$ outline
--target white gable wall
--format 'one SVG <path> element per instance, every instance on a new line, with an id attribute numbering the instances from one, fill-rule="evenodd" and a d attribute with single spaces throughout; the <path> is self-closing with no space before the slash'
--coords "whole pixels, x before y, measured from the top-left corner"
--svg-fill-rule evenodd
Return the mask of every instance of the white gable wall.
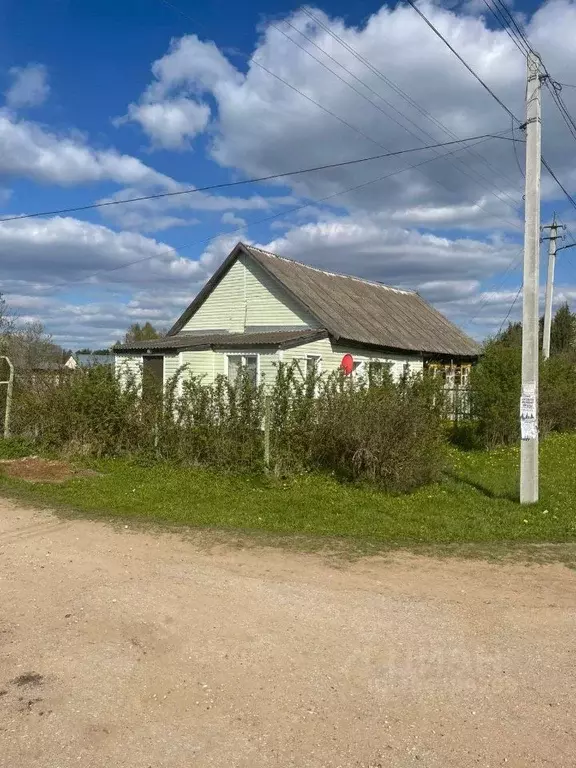
<path id="1" fill-rule="evenodd" d="M 241 255 L 234 263 L 189 321 L 183 327 L 181 332 L 222 330 L 238 333 L 244 332 L 246 327 L 281 328 L 319 328 L 319 323 L 294 300 L 258 265 Z"/>

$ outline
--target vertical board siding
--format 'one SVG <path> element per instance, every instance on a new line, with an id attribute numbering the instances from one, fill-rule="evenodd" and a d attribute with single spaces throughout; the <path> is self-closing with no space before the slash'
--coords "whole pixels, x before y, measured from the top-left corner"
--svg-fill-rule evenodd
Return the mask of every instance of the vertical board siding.
<path id="1" fill-rule="evenodd" d="M 172 378 L 178 370 L 180 364 L 179 361 L 179 357 L 178 353 L 166 353 L 164 356 L 164 368 L 163 372 L 164 376 L 164 387 L 166 387 Z"/>

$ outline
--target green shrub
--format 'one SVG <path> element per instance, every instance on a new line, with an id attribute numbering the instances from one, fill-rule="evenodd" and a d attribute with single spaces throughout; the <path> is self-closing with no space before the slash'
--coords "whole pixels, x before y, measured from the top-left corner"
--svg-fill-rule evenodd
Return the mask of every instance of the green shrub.
<path id="1" fill-rule="evenodd" d="M 540 428 L 542 432 L 556 431 L 561 432 L 576 430 L 576 367 L 573 353 L 554 355 L 540 365 L 539 405 L 540 409 Z"/>
<path id="2" fill-rule="evenodd" d="M 425 376 L 408 377 L 394 383 L 386 371 L 378 382 L 354 382 L 338 373 L 323 377 L 312 370 L 304 377 L 297 365 L 279 365 L 275 381 L 266 393 L 264 386 L 254 387 L 246 373 L 241 373 L 234 385 L 221 376 L 210 386 L 181 369 L 169 381 L 163 393 L 151 387 L 140 393 L 139 377 L 125 373 L 117 375 L 106 366 L 77 371 L 64 376 L 26 381 L 19 377 L 15 395 L 14 431 L 49 449 L 66 453 L 99 456 L 127 455 L 148 461 L 160 459 L 225 469 L 257 471 L 264 470 L 264 414 L 269 411 L 270 469 L 281 475 L 317 469 L 334 473 L 345 479 L 370 481 L 395 492 L 409 490 L 437 478 L 443 459 L 442 398 L 438 383 Z"/>
<path id="3" fill-rule="evenodd" d="M 471 413 L 475 422 L 479 441 L 485 447 L 510 444 L 519 440 L 519 407 L 521 383 L 521 349 L 516 346 L 510 346 L 496 342 L 488 344 L 480 361 L 472 370 L 470 379 L 471 393 Z"/>

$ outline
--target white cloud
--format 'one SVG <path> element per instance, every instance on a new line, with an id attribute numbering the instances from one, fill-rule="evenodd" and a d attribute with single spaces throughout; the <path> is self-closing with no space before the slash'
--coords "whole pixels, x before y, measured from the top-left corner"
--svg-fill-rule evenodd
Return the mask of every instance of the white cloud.
<path id="1" fill-rule="evenodd" d="M 347 26 L 343 20 L 312 10 L 320 25 L 298 10 L 284 21 L 265 22 L 245 73 L 235 68 L 213 44 L 189 35 L 173 42 L 167 54 L 152 65 L 155 78 L 141 99 L 162 104 L 177 96 L 183 98 L 211 95 L 215 106 L 210 124 L 212 155 L 221 165 L 241 170 L 248 175 L 263 175 L 396 149 L 509 129 L 510 120 L 410 7 L 382 7 L 360 27 Z M 295 177 L 287 182 L 298 195 L 322 197 L 388 174 L 403 172 L 334 200 L 352 211 L 379 211 L 401 224 L 429 227 L 486 229 L 517 226 L 522 202 L 523 183 L 510 141 L 489 140 L 470 151 L 460 151 L 444 160 L 430 152 Z M 452 10 L 424 1 L 421 6 L 437 27 L 520 118 L 524 111 L 525 62 L 504 30 L 489 28 L 475 6 Z M 554 0 L 541 7 L 527 23 L 528 34 L 558 75 L 568 79 L 576 66 L 576 51 L 570 43 L 570 29 L 576 33 L 576 5 L 566 0 Z M 557 112 L 546 114 L 545 153 L 573 189 L 576 185 L 576 162 L 570 161 L 572 140 Z M 358 134 L 278 79 L 282 79 L 360 130 Z M 324 25 L 373 66 L 370 70 L 326 30 Z M 548 199 L 559 197 L 557 188 L 545 178 L 543 189 Z M 565 32 L 558 46 L 549 30 L 560 25 Z M 338 75 L 339 79 L 307 54 L 306 49 Z M 348 87 L 342 79 L 364 94 L 374 106 Z M 302 47 L 296 47 L 277 27 Z M 402 89 L 412 102 L 398 95 Z M 417 168 L 411 167 L 425 160 L 431 161 Z"/>
<path id="2" fill-rule="evenodd" d="M 144 130 L 157 146 L 173 150 L 182 150 L 190 148 L 190 140 L 205 129 L 209 121 L 210 115 L 210 108 L 205 104 L 200 104 L 191 99 L 183 98 L 177 98 L 166 101 L 151 103 L 130 104 L 128 116 L 119 122 L 129 120 L 139 122 Z"/>
<path id="3" fill-rule="evenodd" d="M 113 149 L 99 150 L 92 148 L 78 136 L 54 134 L 34 122 L 16 119 L 9 111 L 0 109 L 0 174 L 26 177 L 42 183 L 69 185 L 110 180 L 122 184 L 138 184 L 142 186 L 160 185 L 164 187 L 171 187 L 175 184 L 169 177 L 152 169 L 133 156 L 122 154 Z"/>
<path id="4" fill-rule="evenodd" d="M 172 284 L 195 280 L 204 276 L 200 263 L 179 256 L 174 248 L 142 235 L 130 232 L 116 232 L 104 226 L 68 217 L 54 217 L 49 219 L 23 219 L 0 224 L 0 259 L 3 265 L 3 278 L 7 281 L 26 281 L 33 275 L 35 281 L 54 287 L 72 284 L 90 277 L 89 285 L 110 284 L 134 286 Z M 89 276 L 102 270 L 106 270 L 94 277 Z M 132 262 L 138 263 L 121 269 Z"/>
<path id="5" fill-rule="evenodd" d="M 223 214 L 221 219 L 222 223 L 231 225 L 235 227 L 244 227 L 246 224 L 246 220 L 238 216 L 231 211 L 227 211 Z"/>
<path id="6" fill-rule="evenodd" d="M 41 64 L 29 64 L 24 67 L 13 67 L 9 71 L 13 81 L 10 87 L 6 92 L 6 104 L 13 109 L 17 109 L 23 107 L 33 107 L 42 104 L 48 97 L 50 89 L 46 67 Z"/>
<path id="7" fill-rule="evenodd" d="M 466 238 L 451 239 L 400 227 L 385 225 L 378 216 L 354 214 L 297 226 L 262 247 L 278 254 L 324 268 L 377 280 L 391 285 L 419 290 L 436 301 L 446 300 L 454 294 L 454 285 L 458 284 L 458 293 L 468 295 L 474 284 L 506 268 L 518 250 L 518 245 L 497 241 L 490 243 L 478 239 Z"/>
<path id="8" fill-rule="evenodd" d="M 152 141 L 153 146 L 176 150 L 189 149 L 191 140 L 207 128 L 210 117 L 210 108 L 208 104 L 199 100 L 200 95 L 207 91 L 217 91 L 221 85 L 240 81 L 241 77 L 212 43 L 203 43 L 193 34 L 172 41 L 169 52 L 165 56 L 153 63 L 152 71 L 155 78 L 145 91 L 139 102 L 130 104 L 127 115 L 116 122 L 120 124 L 130 121 L 137 122 Z M 195 94 L 197 98 L 191 98 L 191 94 Z"/>

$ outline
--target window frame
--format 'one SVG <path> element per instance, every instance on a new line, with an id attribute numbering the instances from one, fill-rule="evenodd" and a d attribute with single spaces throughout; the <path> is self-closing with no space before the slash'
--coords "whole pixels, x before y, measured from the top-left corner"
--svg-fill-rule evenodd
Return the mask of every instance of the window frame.
<path id="1" fill-rule="evenodd" d="M 224 351 L 224 374 L 228 383 L 232 383 L 229 378 L 229 357 L 241 357 L 241 366 L 246 366 L 246 358 L 251 357 L 256 357 L 256 380 L 255 385 L 256 387 L 260 386 L 261 377 L 260 366 L 260 353 L 251 351 Z"/>

